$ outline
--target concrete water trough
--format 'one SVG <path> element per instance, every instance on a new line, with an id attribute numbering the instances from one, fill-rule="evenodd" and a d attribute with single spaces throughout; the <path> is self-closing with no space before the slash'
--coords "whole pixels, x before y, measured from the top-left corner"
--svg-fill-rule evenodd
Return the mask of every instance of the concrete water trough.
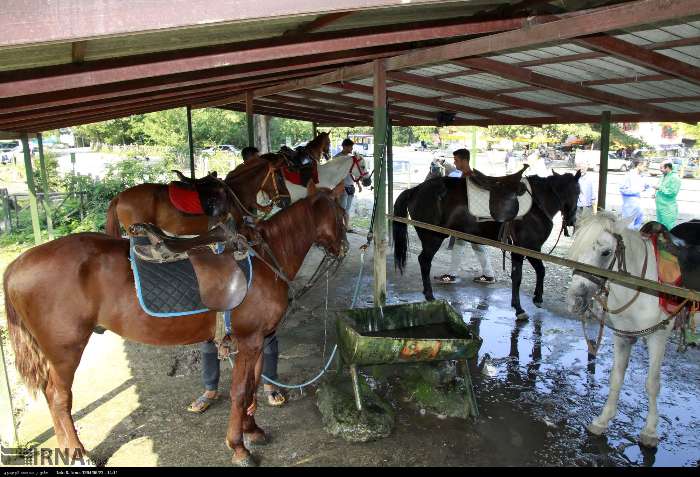
<path id="1" fill-rule="evenodd" d="M 339 313 L 336 320 L 340 367 L 348 364 L 353 384 L 353 389 L 357 410 L 363 410 L 356 367 L 381 364 L 410 363 L 429 361 L 459 360 L 463 362 L 464 375 L 470 416 L 478 417 L 478 409 L 469 372 L 468 360 L 475 359 L 483 341 L 472 328 L 464 323 L 459 313 L 445 301 L 427 302 L 395 305 L 380 307 L 347 310 Z"/>

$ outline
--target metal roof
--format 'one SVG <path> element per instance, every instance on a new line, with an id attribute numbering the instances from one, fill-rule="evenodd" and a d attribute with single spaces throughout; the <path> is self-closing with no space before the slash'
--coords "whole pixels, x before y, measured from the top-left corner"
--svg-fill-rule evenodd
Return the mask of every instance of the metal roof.
<path id="1" fill-rule="evenodd" d="M 438 111 L 456 112 L 455 124 L 536 124 L 544 122 L 594 122 L 606 110 L 618 121 L 698 121 L 700 113 L 700 4 L 691 0 L 582 0 L 575 9 L 562 9 L 561 2 L 541 0 L 337 0 L 281 0 L 264 9 L 260 1 L 192 0 L 190 18 L 169 11 L 186 0 L 125 0 L 117 11 L 112 1 L 86 5 L 78 0 L 66 0 L 52 5 L 52 14 L 86 12 L 57 24 L 31 12 L 43 0 L 10 0 L 4 16 L 9 27 L 0 45 L 0 131 L 37 131 L 187 105 L 245 110 L 244 92 L 253 92 L 255 112 L 329 124 L 371 124 L 373 80 L 369 61 L 385 58 L 391 66 L 386 87 L 393 124 L 436 124 Z M 561 22 L 574 28 L 546 29 Z M 605 17 L 606 9 L 627 13 Z"/>

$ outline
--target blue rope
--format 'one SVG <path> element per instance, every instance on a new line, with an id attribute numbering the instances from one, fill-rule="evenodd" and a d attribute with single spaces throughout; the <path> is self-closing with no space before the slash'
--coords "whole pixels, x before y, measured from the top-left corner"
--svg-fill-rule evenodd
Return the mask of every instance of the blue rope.
<path id="1" fill-rule="evenodd" d="M 336 343 L 329 358 L 323 369 L 319 373 L 319 374 L 310 380 L 304 383 L 295 385 L 291 385 L 280 383 L 267 377 L 263 373 L 262 377 L 266 382 L 287 389 L 298 389 L 302 390 L 303 388 L 312 384 L 322 377 L 325 373 L 330 365 L 335 355 L 337 349 L 337 345 Z M 355 306 L 363 271 L 364 259 L 365 252 L 363 251 L 361 255 L 361 263 L 355 288 L 351 306 L 352 310 Z M 232 359 L 229 356 L 229 361 L 233 367 Z"/>

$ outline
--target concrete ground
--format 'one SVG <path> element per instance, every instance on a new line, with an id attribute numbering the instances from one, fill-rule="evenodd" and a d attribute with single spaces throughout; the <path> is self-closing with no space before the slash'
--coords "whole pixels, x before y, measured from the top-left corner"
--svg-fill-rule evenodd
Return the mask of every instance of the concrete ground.
<path id="1" fill-rule="evenodd" d="M 531 316 L 530 322 L 516 326 L 510 304 L 510 279 L 501 269 L 501 254 L 491 251 L 499 282 L 485 287 L 471 283 L 475 259 L 467 246 L 458 285 L 435 285 L 435 295 L 450 302 L 485 338 L 477 363 L 472 363 L 473 380 L 481 414 L 475 422 L 433 415 L 420 409 L 406 395 L 392 403 L 397 409 L 396 427 L 390 438 L 368 443 L 348 443 L 325 432 L 315 402 L 315 386 L 289 393 L 289 403 L 281 408 L 259 407 L 257 421 L 273 437 L 269 446 L 253 448 L 263 466 L 411 466 L 530 465 L 635 466 L 699 466 L 700 446 L 697 397 L 700 390 L 700 349 L 691 349 L 684 355 L 676 351 L 676 339 L 669 343 L 663 370 L 664 377 L 659 401 L 661 442 L 656 452 L 640 448 L 636 441 L 647 410 L 644 386 L 647 353 L 641 343 L 635 346 L 620 400 L 619 412 L 606 438 L 590 437 L 584 428 L 604 406 L 612 360 L 612 340 L 607 330 L 597 361 L 589 364 L 579 322 L 566 316 L 564 298 L 571 272 L 548 264 L 543 309 L 536 309 L 531 302 L 534 274 L 526 264 L 522 303 Z M 202 415 L 189 414 L 185 408 L 201 391 L 198 346 L 161 348 L 127 342 L 110 332 L 92 337 L 75 378 L 73 410 L 80 436 L 93 457 L 109 466 L 230 466 L 230 454 L 224 443 L 229 407 L 230 366 L 223 362 L 221 387 L 226 397 Z M 278 333 L 280 344 L 279 376 L 283 382 L 300 383 L 317 374 L 334 344 L 334 323 L 324 315 L 326 284 L 324 279 L 299 302 L 301 308 L 283 323 Z M 351 252 L 338 274 L 329 282 L 328 308 L 333 311 L 349 308 L 360 262 L 359 248 L 365 237 L 350 234 Z M 23 415 L 19 431 L 21 440 L 37 442 L 43 448 L 57 445 L 43 396 L 30 403 Z M 395 273 L 391 257 L 388 265 L 389 303 L 422 301 L 420 274 L 415 255 L 410 253 L 406 275 Z M 357 306 L 370 306 L 372 259 L 367 255 Z M 448 271 L 449 252 L 440 251 L 434 263 L 433 276 Z M 307 258 L 300 281 L 310 275 L 321 256 L 315 249 Z M 570 239 L 563 238 L 555 254 L 565 252 Z"/>

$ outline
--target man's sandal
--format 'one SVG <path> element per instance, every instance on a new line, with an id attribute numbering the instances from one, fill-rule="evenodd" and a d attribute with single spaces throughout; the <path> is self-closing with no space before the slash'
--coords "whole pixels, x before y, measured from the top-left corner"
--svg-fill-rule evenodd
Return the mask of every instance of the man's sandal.
<path id="1" fill-rule="evenodd" d="M 495 283 L 495 278 L 493 277 L 488 277 L 484 275 L 478 277 L 476 277 L 472 280 L 476 283 L 489 284 Z"/>
<path id="2" fill-rule="evenodd" d="M 267 398 L 267 403 L 269 406 L 276 407 L 282 406 L 286 403 L 286 399 L 284 395 L 278 390 L 273 390 L 267 391 L 267 389 L 264 393 Z"/>
<path id="3" fill-rule="evenodd" d="M 200 396 L 194 401 L 190 405 L 186 410 L 193 413 L 200 414 L 204 412 L 215 402 L 220 398 L 220 394 L 217 392 L 214 398 L 208 397 L 204 394 Z"/>

